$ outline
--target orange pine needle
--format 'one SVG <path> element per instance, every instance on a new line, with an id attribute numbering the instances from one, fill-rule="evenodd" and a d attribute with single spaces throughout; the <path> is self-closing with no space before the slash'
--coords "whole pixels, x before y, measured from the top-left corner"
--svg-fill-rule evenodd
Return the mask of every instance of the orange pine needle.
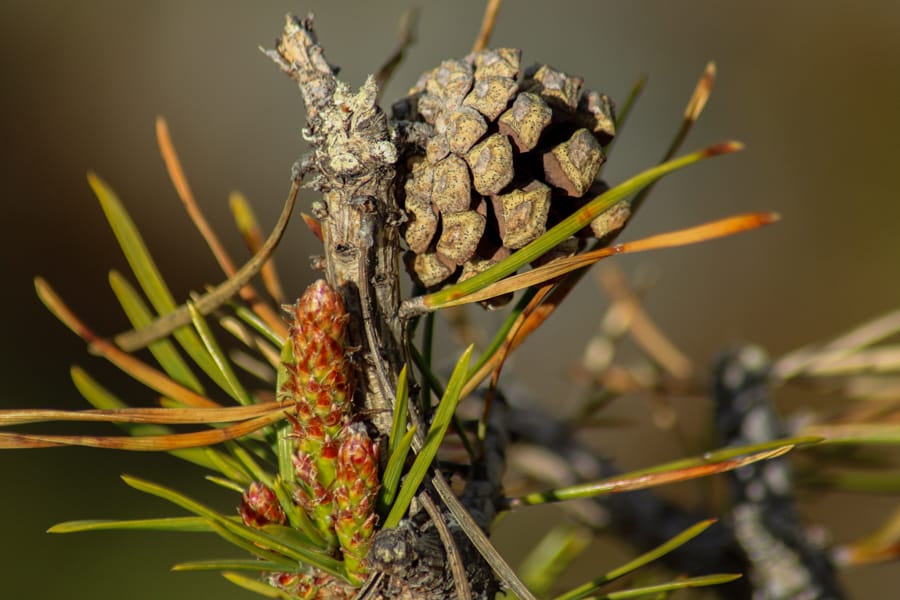
<path id="1" fill-rule="evenodd" d="M 682 246 L 728 236 L 758 228 L 776 222 L 780 217 L 775 213 L 751 213 L 723 219 L 692 227 L 656 235 L 631 242 L 627 242 L 566 258 L 558 259 L 530 271 L 501 280 L 475 293 L 444 303 L 439 307 L 444 307 L 477 302 L 546 282 L 578 269 L 589 266 L 604 258 L 615 255 Z"/>
<path id="2" fill-rule="evenodd" d="M 706 66 L 685 109 L 684 120 L 692 123 L 697 121 L 705 106 L 711 94 L 716 75 L 716 64 L 711 60 Z"/>
<path id="3" fill-rule="evenodd" d="M 284 418 L 282 411 L 278 410 L 269 414 L 234 425 L 222 428 L 192 433 L 137 437 L 127 436 L 48 435 L 32 434 L 0 434 L 0 449 L 32 448 L 62 446 L 81 446 L 138 451 L 163 451 L 208 446 L 248 435 L 268 425 Z"/>
<path id="4" fill-rule="evenodd" d="M 545 319 L 546 317 L 535 320 L 531 319 L 541 308 L 545 299 L 552 293 L 554 285 L 544 285 L 534 296 L 520 314 L 507 334 L 506 338 L 501 346 L 491 358 L 466 384 L 466 389 L 471 386 L 473 390 L 479 384 L 475 382 L 479 373 L 491 369 L 491 381 L 490 388 L 483 407 L 482 422 L 486 423 L 493 403 L 494 393 L 499 382 L 499 377 L 506 359 Z M 542 315 L 549 316 L 549 312 L 543 311 Z M 470 393 L 464 390 L 464 394 Z"/>
<path id="5" fill-rule="evenodd" d="M 107 410 L 92 409 L 76 411 L 47 409 L 20 409 L 0 410 L 0 426 L 15 425 L 28 423 L 58 421 L 166 424 L 205 424 L 241 421 L 284 409 L 281 402 L 268 402 L 249 406 L 239 406 L 220 408 L 127 408 Z"/>
<path id="6" fill-rule="evenodd" d="M 562 285 L 555 286 L 549 285 L 539 290 L 513 323 L 500 349 L 473 374 L 469 378 L 464 387 L 460 397 L 465 397 L 470 394 L 493 372 L 497 378 L 503 363 L 509 355 L 523 343 L 552 313 L 561 301 L 559 291 Z"/>
<path id="7" fill-rule="evenodd" d="M 793 449 L 793 444 L 738 458 L 705 465 L 699 465 L 668 472 L 650 474 L 629 478 L 605 481 L 599 488 L 610 492 L 622 492 L 636 490 L 661 485 L 686 481 L 734 470 L 756 462 L 777 458 L 787 453 Z"/>
<path id="8" fill-rule="evenodd" d="M 690 378 L 693 368 L 690 359 L 671 342 L 648 315 L 634 291 L 630 287 L 623 273 L 617 268 L 606 268 L 599 273 L 599 280 L 607 295 L 615 302 L 627 310 L 629 323 L 628 332 L 638 345 L 646 352 L 649 357 L 674 377 L 682 381 Z"/>
<path id="9" fill-rule="evenodd" d="M 895 560 L 900 556 L 900 510 L 895 510 L 893 514 L 873 533 L 852 543 L 839 547 L 835 553 L 835 561 L 841 565 L 859 565 L 870 564 Z"/>
<path id="10" fill-rule="evenodd" d="M 176 151 L 165 119 L 161 116 L 156 118 L 156 132 L 159 148 L 168 173 L 179 197 L 192 221 L 206 242 L 224 273 L 230 278 L 237 272 L 237 268 L 200 209 L 189 185 Z M 271 329 L 286 335 L 286 328 L 280 316 L 260 299 L 253 287 L 248 284 L 239 289 L 239 294 Z M 262 269 L 266 269 L 265 264 Z"/>
<path id="11" fill-rule="evenodd" d="M 293 181 L 279 219 L 259 253 L 256 254 L 231 277 L 195 300 L 194 306 L 202 314 L 209 314 L 243 289 L 247 288 L 249 282 L 270 257 L 281 240 L 293 210 L 299 190 L 300 181 Z M 134 351 L 144 347 L 156 340 L 166 336 L 179 327 L 189 324 L 191 320 L 190 310 L 183 304 L 173 311 L 158 317 L 151 323 L 138 330 L 130 330 L 115 336 L 114 340 L 123 350 Z M 267 304 L 258 301 L 251 306 L 273 331 L 286 337 L 287 325 Z"/>
<path id="12" fill-rule="evenodd" d="M 537 493 L 508 500 L 508 508 L 533 504 L 541 504 L 553 500 L 563 501 L 577 496 L 581 498 L 611 493 L 618 493 L 643 489 L 656 486 L 686 481 L 729 471 L 757 462 L 777 458 L 791 451 L 796 445 L 789 444 L 774 449 L 708 464 L 697 465 L 664 472 L 635 474 L 630 476 L 616 477 L 578 485 L 562 490 L 557 490 L 547 493 Z"/>
<path id="13" fill-rule="evenodd" d="M 320 242 L 324 241 L 321 225 L 317 219 L 310 215 L 306 213 L 301 212 L 301 217 L 307 227 L 310 231 Z"/>
<path id="14" fill-rule="evenodd" d="M 173 144 L 167 124 L 164 118 L 160 116 L 156 120 L 155 127 L 159 148 L 168 173 L 177 193 L 195 226 L 201 234 L 213 253 L 225 274 L 231 277 L 237 269 L 200 209 L 188 183 L 178 156 Z"/>
<path id="15" fill-rule="evenodd" d="M 499 11 L 502 4 L 502 0 L 488 0 L 482 22 L 479 34 L 472 48 L 473 53 L 484 50 L 488 45 L 494 29 Z"/>
<path id="16" fill-rule="evenodd" d="M 264 243 L 264 237 L 252 209 L 242 193 L 235 191 L 230 194 L 229 204 L 233 215 L 245 243 L 252 254 L 259 253 Z M 285 303 L 285 297 L 281 283 L 275 267 L 274 259 L 268 259 L 261 268 L 260 273 L 264 286 L 277 305 Z"/>

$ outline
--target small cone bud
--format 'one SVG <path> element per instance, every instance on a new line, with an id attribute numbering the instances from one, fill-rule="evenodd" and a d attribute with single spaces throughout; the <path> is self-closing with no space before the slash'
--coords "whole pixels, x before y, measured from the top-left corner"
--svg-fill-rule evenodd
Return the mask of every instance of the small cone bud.
<path id="1" fill-rule="evenodd" d="M 359 592 L 358 587 L 349 585 L 342 581 L 336 579 L 330 575 L 315 569 L 310 573 L 272 573 L 267 578 L 269 585 L 284 591 L 290 598 L 300 600 L 350 600 L 356 597 Z"/>
<path id="2" fill-rule="evenodd" d="M 295 500 L 314 523 L 318 531 L 329 547 L 337 547 L 338 540 L 334 532 L 334 522 L 333 515 L 335 510 L 333 495 L 330 490 L 334 479 L 334 458 L 330 461 L 324 460 L 320 457 L 315 459 L 299 450 L 293 458 L 295 473 L 295 478 L 298 484 L 296 491 Z M 317 468 L 320 463 L 331 467 L 331 473 L 324 473 Z"/>
<path id="3" fill-rule="evenodd" d="M 292 359 L 284 365 L 279 377 L 283 382 L 279 390 L 279 399 L 294 402 L 294 411 L 290 419 L 295 429 L 296 449 L 293 458 L 296 487 L 295 500 L 305 511 L 326 541 L 332 546 L 338 545 L 333 529 L 333 514 L 332 487 L 336 476 L 337 438 L 349 418 L 351 395 L 351 367 L 344 348 L 348 318 L 340 295 L 322 279 L 311 284 L 291 309 L 293 321 L 289 329 L 289 341 Z"/>
<path id="4" fill-rule="evenodd" d="M 346 356 L 344 347 L 348 317 L 340 295 L 323 280 L 318 280 L 308 287 L 292 309 L 294 320 L 289 330 L 294 362 L 290 365 L 285 365 L 289 375 L 281 389 L 281 397 L 293 400 L 297 406 L 298 433 L 305 434 L 310 430 L 323 426 L 326 434 L 335 437 L 339 431 L 349 410 L 349 404 L 352 392 L 351 381 L 351 365 Z M 319 420 L 314 424 L 309 421 L 314 415 Z"/>
<path id="5" fill-rule="evenodd" d="M 274 491 L 260 482 L 253 482 L 242 496 L 242 503 L 239 509 L 240 514 L 245 525 L 258 528 L 271 524 L 285 524 L 285 514 Z"/>
<path id="6" fill-rule="evenodd" d="M 342 441 L 337 454 L 337 479 L 339 485 L 356 490 L 354 486 L 361 485 L 365 495 L 374 495 L 380 487 L 380 482 L 378 478 L 378 449 L 369 436 L 364 425 L 360 423 L 352 423 L 343 432 Z M 350 501 L 355 503 L 357 496 L 352 496 Z"/>
<path id="7" fill-rule="evenodd" d="M 344 430 L 342 443 L 338 451 L 336 484 L 334 498 L 336 509 L 334 527 L 341 546 L 348 575 L 353 583 L 361 583 L 368 572 L 365 559 L 371 544 L 376 518 L 374 511 L 376 497 L 380 484 L 378 473 L 378 451 L 362 423 L 353 423 Z"/>
<path id="8" fill-rule="evenodd" d="M 304 292 L 296 304 L 294 314 L 296 326 L 303 328 L 311 328 L 325 332 L 329 337 L 342 343 L 345 336 L 348 317 L 341 296 L 324 280 L 320 279 L 311 284 Z"/>

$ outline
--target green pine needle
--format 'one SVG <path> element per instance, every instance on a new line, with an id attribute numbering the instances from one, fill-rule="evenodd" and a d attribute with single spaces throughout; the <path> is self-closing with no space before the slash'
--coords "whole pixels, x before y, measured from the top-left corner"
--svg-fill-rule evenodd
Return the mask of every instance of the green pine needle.
<path id="1" fill-rule="evenodd" d="M 256 331 L 272 344 L 278 348 L 282 347 L 286 340 L 282 338 L 267 325 L 256 313 L 242 305 L 237 304 L 233 304 L 232 307 L 235 313 L 235 315 Z"/>
<path id="2" fill-rule="evenodd" d="M 226 478 L 208 475 L 203 478 L 211 483 L 240 494 L 244 493 L 244 486 Z"/>
<path id="3" fill-rule="evenodd" d="M 269 598 L 280 600 L 294 600 L 292 596 L 255 578 L 250 578 L 239 573 L 227 572 L 221 573 L 225 579 L 247 590 Z"/>
<path id="4" fill-rule="evenodd" d="M 70 375 L 77 390 L 93 407 L 102 410 L 125 409 L 128 405 L 106 389 L 81 368 L 73 365 L 70 370 Z M 181 459 L 211 470 L 219 470 L 217 463 L 210 458 L 210 452 L 218 454 L 218 450 L 207 452 L 205 448 L 187 448 L 185 449 L 172 450 L 168 453 Z M 155 435 L 164 435 L 174 433 L 174 429 L 161 425 L 121 423 L 115 423 L 118 427 L 135 437 Z"/>
<path id="5" fill-rule="evenodd" d="M 270 554 L 280 555 L 284 560 L 301 562 L 316 567 L 346 581 L 346 576 L 341 562 L 321 553 L 315 547 L 296 544 L 286 544 L 276 537 L 254 528 L 238 523 L 195 501 L 175 491 L 163 486 L 129 476 L 123 475 L 123 479 L 128 485 L 146 493 L 165 499 L 197 515 L 208 519 L 211 525 L 223 538 L 246 549 L 256 548 L 255 552 L 260 555 L 260 549 L 265 549 L 266 558 L 271 560 Z"/>
<path id="6" fill-rule="evenodd" d="M 393 409 L 392 427 L 388 441 L 389 455 L 393 456 L 402 438 L 405 434 L 407 430 L 408 408 L 408 382 L 407 365 L 404 364 L 397 378 L 397 386 Z"/>
<path id="7" fill-rule="evenodd" d="M 530 494 L 508 500 L 511 506 L 532 505 L 579 499 L 592 498 L 606 494 L 645 488 L 675 482 L 667 479 L 654 477 L 681 470 L 714 465 L 740 457 L 744 457 L 748 460 L 714 472 L 722 472 L 747 464 L 751 461 L 763 460 L 780 456 L 799 445 L 820 443 L 822 438 L 808 437 L 799 437 L 778 440 L 745 446 L 725 448 L 699 456 L 670 462 L 645 469 L 630 472 L 601 480 L 583 483 Z M 677 482 L 712 474 L 706 472 L 678 478 Z"/>
<path id="8" fill-rule="evenodd" d="M 207 519 L 200 517 L 172 517 L 170 518 L 136 519 L 132 520 L 84 520 L 70 521 L 57 524 L 48 529 L 47 533 L 68 533 L 92 531 L 119 530 L 169 531 L 178 532 L 212 532 L 213 530 Z"/>
<path id="9" fill-rule="evenodd" d="M 266 572 L 277 572 L 286 570 L 284 564 L 254 559 L 217 559 L 219 560 L 193 561 L 173 565 L 172 571 L 208 571 L 213 570 L 224 571 L 228 570 L 243 571 Z"/>
<path id="10" fill-rule="evenodd" d="M 547 533 L 529 552 L 517 571 L 519 576 L 529 589 L 537 596 L 543 596 L 555 585 L 563 571 L 579 556 L 587 549 L 593 538 L 592 533 L 587 527 L 565 524 L 556 527 Z"/>
<path id="11" fill-rule="evenodd" d="M 823 445 L 840 444 L 870 444 L 887 445 L 900 444 L 900 424 L 880 422 L 881 423 L 847 423 L 814 425 L 804 428 L 803 432 L 815 436 L 821 436 Z"/>
<path id="12" fill-rule="evenodd" d="M 93 172 L 88 172 L 88 181 L 96 195 L 124 254 L 140 286 L 156 311 L 160 314 L 172 313 L 176 308 L 176 303 L 153 260 L 138 230 L 113 190 Z M 174 330 L 173 335 L 185 351 L 203 371 L 221 387 L 227 387 L 227 383 L 221 377 L 220 372 L 198 338 L 189 327 L 185 326 Z"/>
<path id="13" fill-rule="evenodd" d="M 317 548 L 324 550 L 328 547 L 328 544 L 320 534 L 308 515 L 294 500 L 294 494 L 288 483 L 280 477 L 277 477 L 272 488 L 276 495 L 290 525 L 305 536 L 309 543 Z"/>
<path id="14" fill-rule="evenodd" d="M 674 550 L 699 535 L 715 523 L 714 518 L 697 523 L 664 543 L 621 566 L 556 598 L 555 600 L 575 600 L 583 598 L 597 590 L 602 586 L 626 575 L 652 562 Z"/>
<path id="15" fill-rule="evenodd" d="M 282 569 L 287 570 L 297 569 L 297 565 L 290 559 L 277 552 L 271 550 L 266 546 L 248 540 L 247 537 L 237 534 L 234 530 L 212 521 L 210 525 L 214 532 L 233 545 L 264 561 L 274 562 L 282 565 Z"/>
<path id="16" fill-rule="evenodd" d="M 179 354 L 170 340 L 165 338 L 148 345 L 149 350 L 162 368 L 172 379 L 199 394 L 204 394 L 203 386 Z M 154 316 L 145 304 L 139 294 L 121 274 L 114 270 L 109 273 L 109 283 L 116 297 L 133 327 L 138 328 L 145 326 L 152 322 Z"/>
<path id="17" fill-rule="evenodd" d="M 624 600 L 643 597 L 685 589 L 721 585 L 741 578 L 742 574 L 715 574 L 677 580 L 672 582 L 623 590 L 599 596 L 590 596 L 596 600 Z M 592 592 L 570 597 L 566 596 L 567 600 L 579 600 L 588 596 Z M 558 597 L 553 600 L 560 600 L 564 597 Z"/>
<path id="18" fill-rule="evenodd" d="M 192 302 L 187 303 L 194 327 L 200 337 L 206 351 L 219 371 L 220 379 L 226 383 L 222 389 L 240 404 L 246 406 L 256 402 L 244 388 L 231 368 L 230 361 L 222 350 L 215 338 L 206 320 L 196 308 Z"/>
<path id="19" fill-rule="evenodd" d="M 459 359 L 448 383 L 447 388 L 438 406 L 423 446 L 419 452 L 400 490 L 388 516 L 384 523 L 384 528 L 395 528 L 406 513 L 412 499 L 429 470 L 451 422 L 465 382 L 473 349 L 471 344 Z"/>
<path id="20" fill-rule="evenodd" d="M 403 472 L 403 468 L 416 432 L 415 426 L 408 430 L 404 436 L 399 440 L 397 446 L 391 454 L 382 477 L 382 485 L 378 499 L 379 513 L 384 514 L 388 512 L 394 501 Z"/>
<path id="21" fill-rule="evenodd" d="M 431 294 L 407 301 L 406 308 L 414 314 L 419 308 L 436 309 L 448 303 L 478 291 L 515 272 L 520 268 L 535 260 L 586 226 L 597 216 L 666 175 L 706 159 L 740 150 L 743 146 L 737 142 L 724 142 L 692 153 L 648 169 L 596 197 L 583 207 L 538 238 L 499 263 L 465 281 L 444 288 Z"/>

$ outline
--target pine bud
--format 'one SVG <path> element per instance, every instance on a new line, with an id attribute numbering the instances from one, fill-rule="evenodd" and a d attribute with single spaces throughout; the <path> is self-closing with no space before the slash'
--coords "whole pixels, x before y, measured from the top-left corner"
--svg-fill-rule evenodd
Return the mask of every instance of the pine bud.
<path id="1" fill-rule="evenodd" d="M 285 514 L 274 491 L 267 486 L 259 482 L 253 482 L 242 496 L 242 503 L 239 509 L 240 514 L 245 525 L 259 528 L 269 524 L 285 524 Z"/>
<path id="2" fill-rule="evenodd" d="M 317 415 L 328 436 L 335 437 L 343 425 L 344 417 L 347 413 L 352 392 L 350 363 L 345 354 L 345 340 L 348 317 L 340 295 L 322 279 L 311 284 L 290 310 L 294 319 L 289 331 L 295 363 L 286 366 L 290 376 L 282 389 L 282 397 L 287 396 L 297 402 L 298 420 L 302 430 L 310 424 L 304 420 L 307 415 Z"/>
<path id="3" fill-rule="evenodd" d="M 376 518 L 374 511 L 376 497 L 380 484 L 378 473 L 378 453 L 363 424 L 354 422 L 344 430 L 337 460 L 337 476 L 333 499 L 336 508 L 334 527 L 343 552 L 346 571 L 354 583 L 362 583 L 367 573 L 365 558 L 371 544 Z"/>
<path id="4" fill-rule="evenodd" d="M 279 395 L 282 400 L 294 403 L 294 413 L 291 418 L 295 430 L 296 448 L 293 458 L 297 488 L 294 498 L 316 525 L 322 537 L 334 547 L 339 543 L 333 529 L 332 488 L 336 477 L 337 439 L 349 416 L 351 396 L 351 365 L 344 350 L 348 317 L 340 295 L 322 279 L 313 283 L 290 309 L 293 320 L 289 331 L 292 360 L 283 365 L 284 375 Z"/>
<path id="5" fill-rule="evenodd" d="M 293 457 L 295 477 L 298 484 L 295 496 L 295 500 L 298 504 L 310 518 L 329 547 L 333 548 L 338 545 L 338 539 L 334 531 L 334 517 L 335 507 L 331 490 L 335 477 L 334 473 L 335 457 L 332 452 L 314 457 L 302 451 L 298 451 Z M 326 467 L 327 471 L 320 470 L 319 465 Z M 333 443 L 328 445 L 329 450 L 334 447 Z"/>

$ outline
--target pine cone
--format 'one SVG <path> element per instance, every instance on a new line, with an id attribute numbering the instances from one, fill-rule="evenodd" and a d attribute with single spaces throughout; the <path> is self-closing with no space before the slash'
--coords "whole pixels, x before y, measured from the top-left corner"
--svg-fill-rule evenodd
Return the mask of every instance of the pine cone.
<path id="1" fill-rule="evenodd" d="M 400 149 L 406 160 L 400 166 L 400 196 L 408 216 L 403 235 L 410 249 L 405 262 L 413 277 L 426 288 L 477 274 L 532 241 L 583 204 L 577 200 L 591 193 L 605 156 L 602 149 L 615 135 L 613 103 L 606 95 L 582 88 L 583 80 L 543 65 L 533 66 L 520 75 L 520 51 L 514 48 L 480 51 L 461 60 L 449 60 L 422 76 L 407 97 L 393 106 L 394 119 L 406 135 Z"/>

